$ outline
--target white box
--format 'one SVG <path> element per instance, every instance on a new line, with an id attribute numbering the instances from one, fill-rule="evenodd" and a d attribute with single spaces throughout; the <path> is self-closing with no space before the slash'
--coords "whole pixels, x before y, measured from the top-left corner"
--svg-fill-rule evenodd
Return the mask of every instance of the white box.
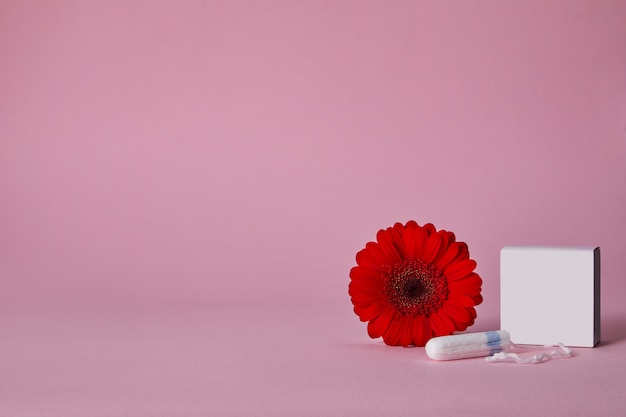
<path id="1" fill-rule="evenodd" d="M 545 345 L 560 342 L 567 346 L 584 347 L 594 347 L 600 340 L 600 247 L 534 247 L 508 246 L 501 249 L 501 329 L 509 331 L 512 342 L 520 344 Z"/>

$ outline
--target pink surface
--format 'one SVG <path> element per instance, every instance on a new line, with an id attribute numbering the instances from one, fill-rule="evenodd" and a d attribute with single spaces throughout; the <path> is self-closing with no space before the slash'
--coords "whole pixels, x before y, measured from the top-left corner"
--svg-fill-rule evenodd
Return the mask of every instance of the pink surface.
<path id="1" fill-rule="evenodd" d="M 623 304 L 626 237 L 626 2 L 607 1 L 343 2 L 133 1 L 129 2 L 1 1 L 0 6 L 0 326 L 0 416 L 80 415 L 372 415 L 395 414 L 480 415 L 569 415 L 582 409 L 586 414 L 619 415 L 625 404 L 617 395 L 625 390 L 626 308 Z M 468 245 L 485 283 L 475 331 L 499 327 L 499 249 L 508 244 L 601 246 L 603 343 L 570 359 L 532 367 L 485 364 L 478 360 L 446 364 L 428 363 L 422 349 L 389 348 L 369 339 L 350 306 L 346 288 L 355 253 L 381 228 L 411 219 L 453 231 Z"/>
<path id="2" fill-rule="evenodd" d="M 480 358 L 446 362 L 430 361 L 422 348 L 391 348 L 378 341 L 364 340 L 364 330 L 342 309 L 319 306 L 305 309 L 252 309 L 228 308 L 197 311 L 108 312 L 104 314 L 73 314 L 66 312 L 3 321 L 1 397 L 2 416 L 294 416 L 378 416 L 382 415 L 493 416 L 563 416 L 582 415 L 623 416 L 626 400 L 624 396 L 626 365 L 623 359 L 626 349 L 624 320 L 605 324 L 605 340 L 599 347 L 574 349 L 576 356 L 569 359 L 557 359 L 537 365 L 486 363 Z"/>

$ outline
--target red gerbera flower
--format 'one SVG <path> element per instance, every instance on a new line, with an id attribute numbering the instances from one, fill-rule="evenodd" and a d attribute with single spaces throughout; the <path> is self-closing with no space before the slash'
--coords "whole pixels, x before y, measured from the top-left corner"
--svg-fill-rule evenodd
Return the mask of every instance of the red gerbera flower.
<path id="1" fill-rule="evenodd" d="M 477 262 L 469 258 L 468 246 L 463 242 L 456 242 L 454 233 L 443 230 L 438 231 L 431 223 L 420 226 L 414 221 L 410 221 L 405 225 L 399 223 L 377 233 L 376 242 L 369 242 L 356 256 L 357 266 L 351 269 L 349 291 L 355 312 L 363 322 L 369 322 L 367 327 L 370 338 L 383 337 L 385 344 L 405 347 L 411 345 L 424 346 L 431 337 L 451 334 L 455 331 L 462 331 L 473 324 L 476 317 L 475 306 L 482 302 L 481 290 L 482 280 L 474 271 Z"/>

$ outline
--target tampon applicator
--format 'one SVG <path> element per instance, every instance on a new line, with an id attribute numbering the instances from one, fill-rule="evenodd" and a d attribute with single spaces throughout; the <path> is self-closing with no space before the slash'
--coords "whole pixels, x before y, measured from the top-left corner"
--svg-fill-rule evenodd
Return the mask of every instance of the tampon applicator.
<path id="1" fill-rule="evenodd" d="M 425 350 L 429 358 L 440 361 L 489 356 L 506 350 L 511 346 L 510 335 L 506 330 L 473 333 L 436 337 L 429 340 L 425 346 Z"/>

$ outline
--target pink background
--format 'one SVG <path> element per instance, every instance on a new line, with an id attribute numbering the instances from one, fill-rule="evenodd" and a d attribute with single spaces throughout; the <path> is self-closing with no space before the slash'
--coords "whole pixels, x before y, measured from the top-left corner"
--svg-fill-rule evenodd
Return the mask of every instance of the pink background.
<path id="1" fill-rule="evenodd" d="M 412 414 L 423 410 L 440 415 L 472 415 L 468 410 L 513 415 L 567 415 L 582 408 L 616 416 L 626 405 L 620 393 L 625 390 L 626 310 L 623 303 L 626 238 L 626 10 L 625 1 L 206 1 L 0 1 L 0 324 L 5 341 L 0 349 L 0 415 L 353 415 Z M 355 253 L 382 228 L 411 219 L 453 231 L 468 244 L 485 284 L 475 331 L 499 327 L 499 249 L 508 244 L 601 246 L 603 345 L 571 359 L 533 367 L 483 364 L 479 359 L 446 364 L 429 363 L 421 349 L 388 348 L 368 339 L 364 326 L 352 312 L 347 287 Z"/>

